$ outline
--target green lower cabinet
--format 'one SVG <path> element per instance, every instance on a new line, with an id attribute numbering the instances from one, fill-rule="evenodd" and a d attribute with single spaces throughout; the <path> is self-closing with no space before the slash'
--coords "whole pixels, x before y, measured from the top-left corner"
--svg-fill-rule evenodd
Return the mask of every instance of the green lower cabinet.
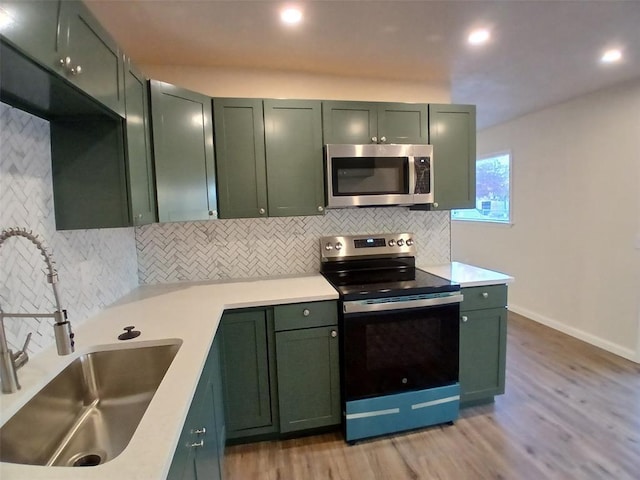
<path id="1" fill-rule="evenodd" d="M 462 406 L 488 402 L 492 401 L 495 395 L 503 394 L 505 389 L 506 344 L 507 328 L 506 286 L 493 286 L 488 288 L 480 287 L 461 289 L 465 299 L 461 306 L 459 376 Z M 468 296 L 470 300 L 477 296 L 487 301 L 487 308 L 469 310 L 464 307 Z M 482 296 L 489 291 L 496 291 L 505 290 L 494 298 Z"/>
<path id="2" fill-rule="evenodd" d="M 221 480 L 223 471 L 222 462 L 225 442 L 224 433 L 225 429 L 224 416 L 219 414 L 222 408 L 220 386 L 219 336 L 217 336 L 210 352 L 197 387 L 181 434 L 178 443 L 167 478 L 169 480 Z"/>
<path id="3" fill-rule="evenodd" d="M 276 341 L 279 401 L 280 409 L 280 432 L 285 433 L 314 428 L 340 424 L 340 395 L 337 326 L 332 326 L 276 332 Z"/>
<path id="4" fill-rule="evenodd" d="M 278 432 L 277 392 L 274 351 L 274 335 L 272 310 L 264 308 L 225 312 L 221 320 L 221 331 L 222 335 L 221 356 L 227 439 L 241 439 Z"/>

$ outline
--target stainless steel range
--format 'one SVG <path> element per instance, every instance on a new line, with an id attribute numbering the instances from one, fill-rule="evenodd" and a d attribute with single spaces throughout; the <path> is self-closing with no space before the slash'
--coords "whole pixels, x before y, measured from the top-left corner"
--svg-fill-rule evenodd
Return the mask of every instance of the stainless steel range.
<path id="1" fill-rule="evenodd" d="M 341 381 L 345 440 L 351 443 L 361 439 L 453 421 L 457 418 L 459 409 L 458 362 L 459 338 L 459 305 L 463 298 L 459 285 L 421 270 L 415 267 L 416 246 L 411 233 L 358 236 L 321 237 L 321 273 L 339 291 L 341 344 Z"/>

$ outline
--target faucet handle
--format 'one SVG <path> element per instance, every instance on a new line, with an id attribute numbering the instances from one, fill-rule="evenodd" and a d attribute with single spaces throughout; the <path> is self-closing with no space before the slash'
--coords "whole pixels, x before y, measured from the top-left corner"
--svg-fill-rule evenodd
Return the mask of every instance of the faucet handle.
<path id="1" fill-rule="evenodd" d="M 13 354 L 13 359 L 16 370 L 26 364 L 29 359 L 28 352 L 27 354 L 27 349 L 32 337 L 32 332 L 29 332 L 27 336 L 24 344 L 21 350 Z"/>

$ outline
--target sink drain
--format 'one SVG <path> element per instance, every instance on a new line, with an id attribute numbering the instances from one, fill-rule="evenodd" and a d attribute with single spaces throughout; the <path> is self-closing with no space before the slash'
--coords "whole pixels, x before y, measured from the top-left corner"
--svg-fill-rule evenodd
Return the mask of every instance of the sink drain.
<path id="1" fill-rule="evenodd" d="M 81 467 L 96 466 L 100 464 L 102 460 L 102 456 L 95 454 L 86 454 L 81 456 L 74 461 L 72 466 L 77 467 Z"/>

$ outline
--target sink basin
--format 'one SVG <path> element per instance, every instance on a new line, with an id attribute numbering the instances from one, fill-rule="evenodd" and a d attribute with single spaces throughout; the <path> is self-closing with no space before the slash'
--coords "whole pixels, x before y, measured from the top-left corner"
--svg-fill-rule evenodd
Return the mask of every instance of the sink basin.
<path id="1" fill-rule="evenodd" d="M 105 463 L 119 455 L 127 446 L 166 372 L 180 347 L 180 341 L 170 344 L 100 351 L 84 354 L 73 361 L 41 390 L 0 428 L 0 462 L 53 466 L 92 466 Z"/>

